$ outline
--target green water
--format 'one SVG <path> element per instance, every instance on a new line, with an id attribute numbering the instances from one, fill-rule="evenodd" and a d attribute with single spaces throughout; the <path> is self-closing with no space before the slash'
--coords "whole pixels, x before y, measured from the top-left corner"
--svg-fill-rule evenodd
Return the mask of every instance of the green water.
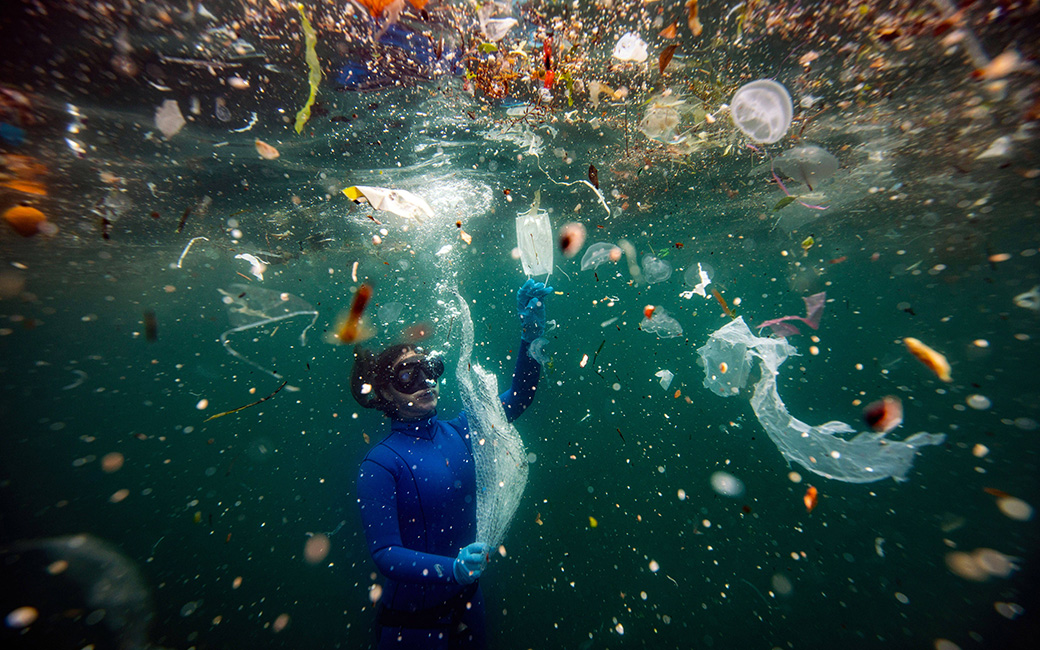
<path id="1" fill-rule="evenodd" d="M 988 487 L 1039 505 L 1036 441 L 1040 409 L 1036 312 L 1013 302 L 1039 282 L 1035 137 L 1020 145 L 1008 165 L 951 166 L 958 146 L 976 153 L 1011 127 L 992 121 L 959 145 L 929 145 L 897 124 L 907 118 L 942 134 L 971 120 L 954 112 L 971 93 L 958 70 L 821 115 L 804 135 L 836 152 L 845 169 L 831 185 L 828 211 L 773 206 L 783 196 L 729 123 L 713 148 L 678 155 L 635 131 L 646 95 L 612 106 L 602 127 L 586 104 L 553 107 L 554 122 L 533 126 L 544 141 L 540 157 L 487 133 L 512 121 L 502 106 L 468 97 L 456 78 L 368 94 L 321 92 L 322 112 L 297 136 L 280 116 L 295 114 L 303 76 L 302 55 L 281 53 L 277 99 L 253 94 L 227 125 L 201 117 L 167 142 L 153 132 L 152 108 L 169 95 L 127 82 L 37 82 L 38 110 L 48 119 L 9 153 L 35 157 L 49 168 L 50 195 L 30 198 L 5 188 L 2 209 L 28 198 L 45 211 L 59 232 L 24 240 L 7 227 L 0 238 L 3 290 L 0 306 L 0 543 L 88 533 L 109 543 L 140 567 L 156 612 L 149 638 L 162 647 L 370 647 L 374 617 L 369 587 L 381 582 L 365 546 L 354 493 L 358 462 L 387 431 L 386 419 L 358 407 L 349 394 L 350 348 L 325 341 L 362 281 L 375 288 L 369 318 L 380 327 L 373 345 L 396 340 L 408 324 L 432 323 L 428 346 L 457 354 L 459 330 L 443 303 L 452 283 L 471 301 L 480 363 L 508 382 L 520 336 L 514 296 L 524 277 L 516 257 L 514 220 L 539 190 L 554 226 L 583 221 L 591 243 L 629 240 L 641 257 L 654 251 L 674 268 L 670 279 L 652 286 L 631 277 L 625 260 L 586 271 L 558 251 L 548 306 L 550 355 L 533 405 L 517 423 L 531 457 L 529 483 L 503 547 L 483 578 L 491 648 L 930 648 L 945 638 L 964 648 L 1022 648 L 1036 628 L 1037 523 L 1003 515 Z M 825 290 L 829 299 L 819 329 L 789 338 L 801 354 L 783 365 L 778 389 L 792 415 L 813 425 L 839 419 L 863 431 L 861 406 L 889 394 L 902 398 L 906 418 L 895 439 L 920 431 L 946 434 L 945 444 L 921 448 L 906 482 L 843 483 L 786 463 L 743 397 L 723 399 L 705 389 L 696 349 L 730 319 L 713 297 L 682 298 L 684 273 L 699 261 L 714 267 L 713 285 L 749 324 L 803 311 L 802 297 Z M 233 350 L 284 377 L 289 386 L 259 405 L 204 423 L 205 418 L 265 398 L 282 382 L 229 354 L 218 339 L 232 327 L 220 292 L 236 283 L 294 295 L 319 313 L 303 344 L 307 315 L 228 335 Z M 399 187 L 427 197 L 438 214 L 420 224 L 349 202 L 339 190 L 353 184 Z M 1015 572 L 976 583 L 947 567 L 950 552 L 991 548 L 1013 558 Z M 953 381 L 944 384 L 902 347 L 906 335 L 922 339 L 951 360 Z M 663 340 L 638 328 L 647 304 L 666 310 L 682 325 L 683 335 Z M 796 88 L 799 66 L 744 54 L 749 78 L 773 75 Z M 88 116 L 83 158 L 67 148 L 68 101 Z M 330 553 L 316 565 L 304 561 L 304 545 L 315 532 L 330 535 Z M 709 477 L 720 470 L 739 478 L 746 489 L 734 498 L 714 491 Z M 453 417 L 461 404 L 448 372 L 439 413 Z M 595 164 L 610 216 L 584 183 L 589 164 Z M 239 253 L 275 259 L 259 281 Z M 405 306 L 395 323 L 379 323 L 378 308 L 393 301 Z M 276 162 L 256 157 L 254 137 L 279 146 Z M 36 74 L 7 65 L 6 76 L 23 88 Z M 802 503 L 808 483 L 819 488 L 819 503 L 810 514 Z M 262 117 L 256 129 L 234 133 L 255 109 Z M 117 452 L 125 462 L 115 471 L 103 470 L 103 458 Z M 664 368 L 676 375 L 667 391 L 654 374 Z M 154 312 L 157 337 L 148 341 L 145 312 Z M 1001 615 L 999 602 L 1023 607 L 1020 616 Z M 972 394 L 988 397 L 988 409 L 968 406 Z M 290 621 L 279 633 L 271 628 L 283 613 Z"/>

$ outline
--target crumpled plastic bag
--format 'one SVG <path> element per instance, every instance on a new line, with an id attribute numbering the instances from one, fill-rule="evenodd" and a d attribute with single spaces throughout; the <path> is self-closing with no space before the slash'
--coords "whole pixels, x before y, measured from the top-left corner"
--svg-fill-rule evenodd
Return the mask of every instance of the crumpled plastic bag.
<path id="1" fill-rule="evenodd" d="M 855 429 L 843 422 L 833 421 L 817 426 L 807 424 L 790 415 L 777 391 L 778 368 L 790 356 L 797 354 L 797 350 L 783 338 L 764 338 L 754 336 L 742 318 L 737 318 L 713 333 L 706 344 L 697 351 L 706 372 L 704 386 L 721 396 L 732 396 L 744 389 L 752 365 L 757 360 L 761 373 L 750 400 L 752 408 L 759 422 L 787 460 L 821 476 L 850 483 L 870 483 L 890 477 L 898 481 L 905 481 L 919 448 L 944 443 L 945 435 L 918 432 L 902 441 L 887 439 L 884 433 L 864 432 L 849 439 L 836 434 L 854 433 Z"/>
<path id="2" fill-rule="evenodd" d="M 362 186 L 353 186 L 344 188 L 343 192 L 348 198 L 357 203 L 365 200 L 375 209 L 387 211 L 407 218 L 411 218 L 421 223 L 423 213 L 428 217 L 434 217 L 434 211 L 423 198 L 408 191 L 378 187 Z"/>

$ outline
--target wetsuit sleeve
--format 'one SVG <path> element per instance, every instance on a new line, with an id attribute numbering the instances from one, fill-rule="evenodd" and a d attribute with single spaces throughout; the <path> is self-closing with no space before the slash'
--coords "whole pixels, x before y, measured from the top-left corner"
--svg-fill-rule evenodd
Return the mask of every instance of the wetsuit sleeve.
<path id="1" fill-rule="evenodd" d="M 437 584 L 457 584 L 453 572 L 454 558 L 415 551 L 404 547 L 401 539 L 396 494 L 396 482 L 393 472 L 376 461 L 367 458 L 361 465 L 358 481 L 358 497 L 363 525 L 370 553 L 380 573 L 389 578 L 402 582 Z"/>
<path id="2" fill-rule="evenodd" d="M 540 376 L 541 365 L 529 355 L 529 343 L 521 340 L 511 385 L 509 389 L 500 395 L 508 421 L 512 422 L 518 418 L 533 401 Z"/>

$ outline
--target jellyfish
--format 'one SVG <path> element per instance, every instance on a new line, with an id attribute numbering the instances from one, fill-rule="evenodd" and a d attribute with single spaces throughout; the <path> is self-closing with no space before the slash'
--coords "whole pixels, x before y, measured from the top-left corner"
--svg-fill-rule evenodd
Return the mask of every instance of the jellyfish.
<path id="1" fill-rule="evenodd" d="M 679 112 L 674 106 L 651 105 L 647 110 L 638 127 L 641 132 L 651 139 L 668 143 L 675 139 L 676 135 L 675 130 L 680 125 L 681 117 Z"/>
<path id="2" fill-rule="evenodd" d="M 652 255 L 645 255 L 642 261 L 642 271 L 645 278 L 649 284 L 653 284 L 665 281 L 669 278 L 672 272 L 671 266 L 666 262 Z"/>
<path id="3" fill-rule="evenodd" d="M 532 359 L 536 360 L 540 364 L 544 366 L 550 359 L 552 357 L 546 349 L 550 341 L 544 337 L 540 337 L 532 341 L 529 347 L 528 353 Z"/>
<path id="4" fill-rule="evenodd" d="M 655 334 L 660 338 L 673 338 L 681 336 L 683 332 L 681 325 L 673 318 L 667 315 L 662 307 L 655 309 L 650 318 L 644 318 L 640 324 L 640 328 L 644 331 Z"/>
<path id="5" fill-rule="evenodd" d="M 377 312 L 380 322 L 388 324 L 397 321 L 405 306 L 400 302 L 392 301 L 380 306 Z"/>
<path id="6" fill-rule="evenodd" d="M 18 541 L 0 548 L 0 582 L 5 588 L 5 604 L 31 604 L 36 615 L 35 623 L 18 631 L 17 635 L 4 633 L 3 638 L 17 648 L 47 647 L 87 647 L 133 649 L 152 648 L 148 634 L 155 617 L 151 591 L 137 565 L 114 545 L 87 533 L 70 536 Z M 17 621 L 8 614 L 7 625 Z"/>
<path id="7" fill-rule="evenodd" d="M 786 176 L 807 185 L 811 192 L 821 182 L 833 176 L 839 167 L 839 161 L 832 155 L 825 150 L 815 145 L 806 145 L 793 148 L 785 152 L 774 160 L 774 167 Z"/>
<path id="8" fill-rule="evenodd" d="M 791 123 L 793 112 L 792 99 L 784 86 L 772 80 L 762 79 L 749 83 L 739 88 L 730 103 L 731 117 L 739 129 L 754 141 L 765 144 L 775 143 L 784 137 Z"/>
<path id="9" fill-rule="evenodd" d="M 613 244 L 606 242 L 600 242 L 589 246 L 581 261 L 581 269 L 582 271 L 596 268 L 601 265 L 609 261 L 617 262 L 621 256 L 621 249 Z"/>

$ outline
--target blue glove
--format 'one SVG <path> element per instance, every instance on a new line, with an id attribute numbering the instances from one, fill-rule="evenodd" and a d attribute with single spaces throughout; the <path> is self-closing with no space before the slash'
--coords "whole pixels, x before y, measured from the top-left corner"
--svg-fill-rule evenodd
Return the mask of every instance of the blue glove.
<path id="1" fill-rule="evenodd" d="M 480 578 L 487 564 L 487 558 L 489 549 L 487 545 L 475 542 L 461 549 L 453 565 L 453 573 L 457 582 L 462 585 L 468 585 Z"/>
<path id="2" fill-rule="evenodd" d="M 530 342 L 541 336 L 544 330 L 546 316 L 544 298 L 553 292 L 553 288 L 529 278 L 519 290 L 517 294 L 519 316 L 521 321 L 522 329 L 521 337 L 523 341 Z"/>

